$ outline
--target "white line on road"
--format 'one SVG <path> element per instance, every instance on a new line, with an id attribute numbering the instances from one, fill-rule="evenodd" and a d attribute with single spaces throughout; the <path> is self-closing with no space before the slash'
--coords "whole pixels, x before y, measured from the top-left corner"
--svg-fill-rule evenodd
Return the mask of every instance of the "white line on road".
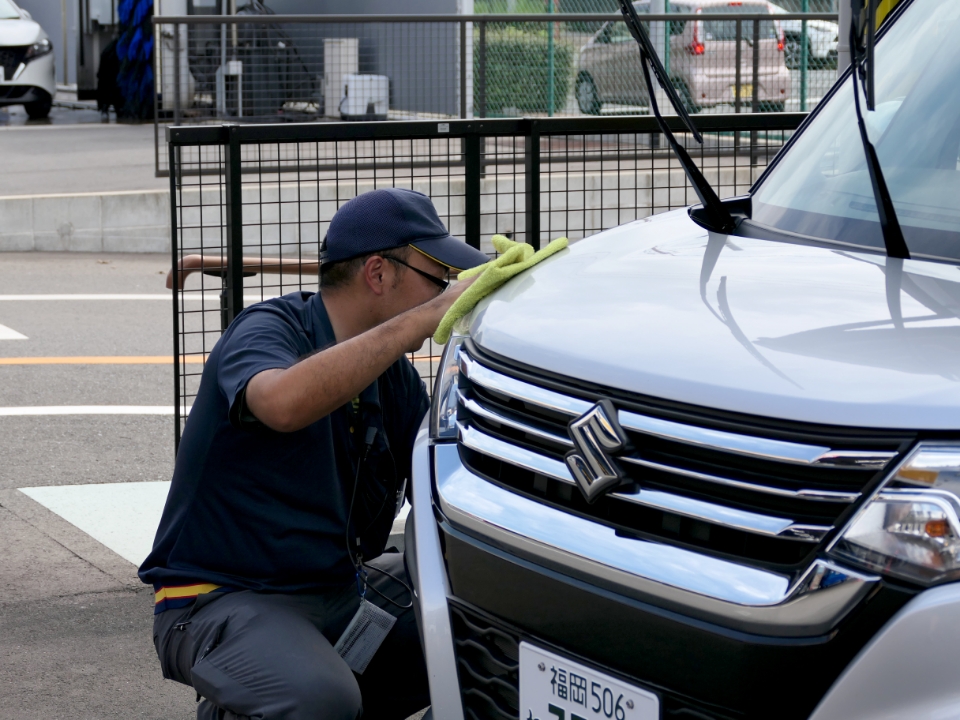
<path id="1" fill-rule="evenodd" d="M 143 293 L 139 294 L 38 294 L 0 295 L 0 302 L 40 301 L 171 301 L 173 296 L 169 293 L 160 293 L 152 294 Z M 201 300 L 211 302 L 219 302 L 221 294 L 212 292 L 202 293 L 188 291 L 180 296 L 181 300 L 194 301 Z M 258 302 L 280 296 L 272 294 L 262 295 L 244 295 L 244 302 Z"/>
<path id="2" fill-rule="evenodd" d="M 29 406 L 27 407 L 0 407 L 0 416 L 39 416 L 62 415 L 163 415 L 172 416 L 174 412 L 174 406 Z M 185 408 L 186 412 L 189 412 L 189 408 Z"/>
<path id="3" fill-rule="evenodd" d="M 24 340 L 28 339 L 26 336 L 4 325 L 0 325 L 0 340 Z"/>
<path id="4" fill-rule="evenodd" d="M 20 491 L 80 529 L 134 565 L 140 565 L 150 552 L 170 486 L 169 480 L 160 482 L 115 483 L 19 488 Z"/>
<path id="5" fill-rule="evenodd" d="M 138 567 L 150 553 L 171 483 L 167 481 L 112 483 L 18 488 L 21 492 L 72 524 Z M 402 536 L 410 506 L 405 503 L 391 530 L 391 536 Z"/>

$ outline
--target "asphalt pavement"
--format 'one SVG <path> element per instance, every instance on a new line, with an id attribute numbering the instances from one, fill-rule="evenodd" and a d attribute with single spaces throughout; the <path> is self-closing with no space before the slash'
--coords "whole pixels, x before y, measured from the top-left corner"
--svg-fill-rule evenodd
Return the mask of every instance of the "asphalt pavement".
<path id="1" fill-rule="evenodd" d="M 193 718 L 196 698 L 191 689 L 162 679 L 152 645 L 152 593 L 136 579 L 136 567 L 16 488 L 169 480 L 173 464 L 173 416 L 0 415 L 0 536 L 3 540 L 0 556 L 0 691 L 5 718 Z M 27 338 L 0 340 L 0 363 L 26 359 L 30 364 L 0 364 L 0 408 L 55 407 L 86 405 L 172 405 L 172 363 L 143 365 L 81 364 L 34 365 L 38 358 L 172 355 L 170 301 L 30 300 L 23 295 L 97 293 L 164 293 L 163 280 L 169 261 L 165 256 L 107 256 L 38 254 L 0 256 L 0 324 Z"/>
<path id="2" fill-rule="evenodd" d="M 136 567 L 149 548 L 173 467 L 174 445 L 173 405 L 172 306 L 163 282 L 170 263 L 167 255 L 11 254 L 0 255 L 0 565 L 0 691 L 3 718 L 147 718 L 188 720 L 196 715 L 193 689 L 162 679 L 152 643 L 152 592 L 136 578 Z M 133 414 L 113 414 L 119 407 Z"/>
<path id="3" fill-rule="evenodd" d="M 0 156 L 3 160 L 0 176 L 0 197 L 13 196 L 169 189 L 169 178 L 155 178 L 154 124 L 71 123 L 67 124 L 14 124 L 2 122 L 11 113 L 0 110 Z M 65 111 L 83 116 L 87 111 Z"/>

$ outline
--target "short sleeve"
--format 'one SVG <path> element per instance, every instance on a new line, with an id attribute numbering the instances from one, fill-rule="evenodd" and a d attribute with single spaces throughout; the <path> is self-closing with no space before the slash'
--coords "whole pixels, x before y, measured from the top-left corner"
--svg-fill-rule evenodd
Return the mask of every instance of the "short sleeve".
<path id="1" fill-rule="evenodd" d="M 236 320 L 229 333 L 224 338 L 218 361 L 218 380 L 220 389 L 227 401 L 232 422 L 238 415 L 239 404 L 248 383 L 258 373 L 271 369 L 285 369 L 293 365 L 307 350 L 303 333 L 290 318 L 268 308 L 245 313 Z"/>

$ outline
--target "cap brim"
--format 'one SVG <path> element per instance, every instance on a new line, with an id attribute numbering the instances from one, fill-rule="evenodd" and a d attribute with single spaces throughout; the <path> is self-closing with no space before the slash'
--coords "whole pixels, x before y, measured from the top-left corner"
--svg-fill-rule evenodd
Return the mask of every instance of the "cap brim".
<path id="1" fill-rule="evenodd" d="M 444 266 L 456 271 L 466 270 L 490 261 L 487 255 L 465 243 L 450 236 L 446 237 L 417 241 L 410 243 L 415 249 Z"/>

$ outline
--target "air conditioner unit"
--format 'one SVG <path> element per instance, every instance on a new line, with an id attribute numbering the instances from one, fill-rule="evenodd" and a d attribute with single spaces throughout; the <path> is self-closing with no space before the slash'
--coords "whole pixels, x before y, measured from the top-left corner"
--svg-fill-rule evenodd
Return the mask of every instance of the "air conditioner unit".
<path id="1" fill-rule="evenodd" d="M 346 74 L 343 79 L 343 96 L 340 103 L 340 113 L 342 120 L 386 120 L 389 106 L 389 77 L 380 75 L 358 74 Z"/>

